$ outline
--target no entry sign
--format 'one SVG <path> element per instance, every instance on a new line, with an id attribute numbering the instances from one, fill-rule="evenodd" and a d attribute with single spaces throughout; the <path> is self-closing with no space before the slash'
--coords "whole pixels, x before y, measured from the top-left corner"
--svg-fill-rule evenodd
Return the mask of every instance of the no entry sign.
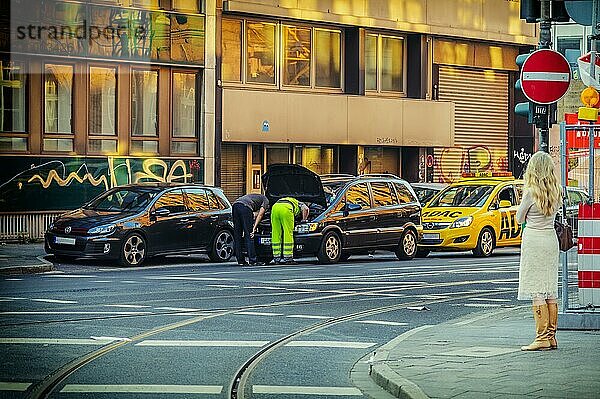
<path id="1" fill-rule="evenodd" d="M 523 93 L 530 101 L 540 104 L 549 104 L 557 101 L 564 96 L 568 89 L 570 83 L 571 77 L 570 65 L 566 59 L 561 53 L 548 49 L 541 49 L 534 52 L 527 58 L 523 64 L 521 72 L 521 82 Z"/>

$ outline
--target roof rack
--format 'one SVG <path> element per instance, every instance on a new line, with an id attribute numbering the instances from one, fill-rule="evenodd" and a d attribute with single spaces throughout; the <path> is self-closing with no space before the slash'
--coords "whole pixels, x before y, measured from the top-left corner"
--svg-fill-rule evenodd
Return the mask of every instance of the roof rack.
<path id="1" fill-rule="evenodd" d="M 357 178 L 361 178 L 378 177 L 386 177 L 391 178 L 402 179 L 398 176 L 393 174 L 386 173 L 375 174 L 377 173 L 373 174 L 365 174 L 357 176 Z"/>

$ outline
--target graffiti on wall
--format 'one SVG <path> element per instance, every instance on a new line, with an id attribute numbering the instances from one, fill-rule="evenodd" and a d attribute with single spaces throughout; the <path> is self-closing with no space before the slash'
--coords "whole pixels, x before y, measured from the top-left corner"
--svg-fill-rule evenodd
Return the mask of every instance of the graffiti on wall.
<path id="1" fill-rule="evenodd" d="M 446 148 L 442 149 L 434 161 L 434 165 L 435 181 L 443 183 L 451 183 L 459 179 L 463 173 L 482 172 L 507 171 L 509 163 L 504 151 L 491 149 L 487 146 L 477 145 L 478 146 Z"/>
<path id="2" fill-rule="evenodd" d="M 147 182 L 180 182 L 187 183 L 203 181 L 202 161 L 194 159 L 124 158 L 117 157 L 97 158 L 69 158 L 57 159 L 22 157 L 13 157 L 9 165 L 0 172 L 0 211 L 6 212 L 29 211 L 64 210 L 77 208 L 95 196 L 113 187 L 129 184 Z"/>

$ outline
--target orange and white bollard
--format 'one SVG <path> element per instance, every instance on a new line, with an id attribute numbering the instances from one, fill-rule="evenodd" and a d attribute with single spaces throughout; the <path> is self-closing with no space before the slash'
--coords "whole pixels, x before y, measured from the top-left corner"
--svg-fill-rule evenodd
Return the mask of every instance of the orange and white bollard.
<path id="1" fill-rule="evenodd" d="M 600 306 L 600 203 L 595 203 L 591 205 L 585 204 L 579 204 L 578 229 L 578 277 L 579 299 L 580 304 L 584 306 L 592 306 L 596 307 Z"/>

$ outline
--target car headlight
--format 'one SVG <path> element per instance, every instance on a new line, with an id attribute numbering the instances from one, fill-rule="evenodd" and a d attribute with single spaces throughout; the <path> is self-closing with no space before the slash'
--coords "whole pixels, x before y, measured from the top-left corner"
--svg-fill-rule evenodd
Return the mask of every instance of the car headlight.
<path id="1" fill-rule="evenodd" d="M 109 225 L 105 225 L 94 227 L 89 230 L 88 229 L 88 234 L 94 235 L 99 234 L 97 235 L 105 234 L 109 234 L 113 232 L 115 230 L 116 226 L 115 224 L 111 224 Z"/>
<path id="2" fill-rule="evenodd" d="M 473 219 L 472 215 L 467 217 L 462 217 L 455 220 L 450 226 L 450 228 L 457 228 L 466 227 L 470 226 L 473 220 Z"/>
<path id="3" fill-rule="evenodd" d="M 298 233 L 305 233 L 312 232 L 316 230 L 318 226 L 318 223 L 304 223 L 306 224 L 301 224 L 297 226 L 296 225 L 295 231 Z"/>

